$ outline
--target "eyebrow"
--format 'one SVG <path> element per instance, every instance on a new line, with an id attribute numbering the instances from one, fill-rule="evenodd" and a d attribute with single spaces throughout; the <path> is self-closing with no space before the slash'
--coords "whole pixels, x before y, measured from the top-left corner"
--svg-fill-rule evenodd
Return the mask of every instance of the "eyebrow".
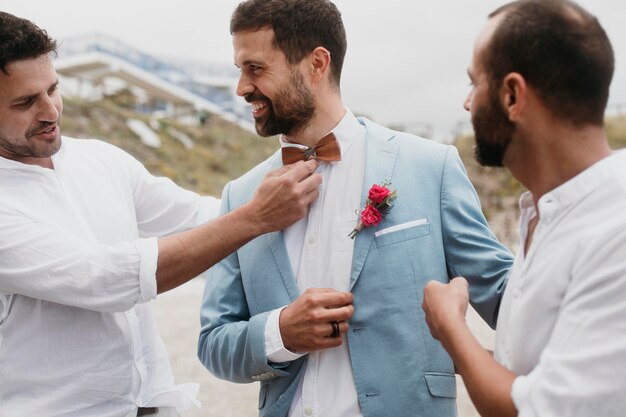
<path id="1" fill-rule="evenodd" d="M 20 102 L 32 100 L 40 95 L 40 93 L 37 93 L 33 94 L 29 94 L 22 96 L 17 97 L 10 101 L 11 105 L 15 104 L 19 104 Z M 48 91 L 59 86 L 59 82 L 58 78 L 54 83 L 49 86 L 47 91 Z"/>
<path id="2" fill-rule="evenodd" d="M 245 60 L 241 65 L 242 66 L 247 66 L 251 65 L 264 66 L 265 64 L 265 62 L 263 61 L 248 59 L 249 60 Z"/>

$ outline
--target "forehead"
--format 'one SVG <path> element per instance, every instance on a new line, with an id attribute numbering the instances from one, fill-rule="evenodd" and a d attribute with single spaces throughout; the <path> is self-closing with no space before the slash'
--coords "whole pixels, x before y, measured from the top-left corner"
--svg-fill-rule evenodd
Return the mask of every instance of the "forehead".
<path id="1" fill-rule="evenodd" d="M 482 71 L 482 66 L 485 54 L 494 33 L 503 17 L 504 15 L 500 14 L 488 20 L 475 40 L 472 58 L 472 62 L 470 65 L 470 72 L 476 73 Z"/>
<path id="2" fill-rule="evenodd" d="M 256 63 L 263 62 L 268 63 L 285 62 L 285 58 L 284 53 L 277 48 L 274 44 L 274 31 L 270 28 L 262 28 L 254 31 L 240 31 L 233 34 L 234 61 L 237 66 L 242 66 L 251 63 Z"/>
<path id="3" fill-rule="evenodd" d="M 36 94 L 49 89 L 52 84 L 56 83 L 58 77 L 50 56 L 46 54 L 36 58 L 16 61 L 9 64 L 6 67 L 8 75 L 0 70 L 0 98 L 3 100 L 9 100 L 15 97 L 25 95 Z"/>

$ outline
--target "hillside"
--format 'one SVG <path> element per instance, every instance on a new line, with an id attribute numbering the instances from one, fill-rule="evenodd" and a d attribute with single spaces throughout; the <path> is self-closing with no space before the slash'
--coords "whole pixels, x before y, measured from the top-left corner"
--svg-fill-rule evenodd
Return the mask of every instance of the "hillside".
<path id="1" fill-rule="evenodd" d="M 126 124 L 128 119 L 140 119 L 147 123 L 150 117 L 135 112 L 111 99 L 94 102 L 85 102 L 64 98 L 64 109 L 62 125 L 63 135 L 79 138 L 93 138 L 105 140 L 127 151 L 145 164 L 149 171 L 156 175 L 171 177 L 177 184 L 200 193 L 219 196 L 225 184 L 265 159 L 276 150 L 277 144 L 276 139 L 264 138 L 238 128 L 231 124 L 214 118 L 203 126 L 190 126 L 162 119 L 156 132 L 160 137 L 162 145 L 158 149 L 145 146 Z M 182 132 L 192 139 L 195 145 L 189 150 L 173 135 L 177 132 Z"/>

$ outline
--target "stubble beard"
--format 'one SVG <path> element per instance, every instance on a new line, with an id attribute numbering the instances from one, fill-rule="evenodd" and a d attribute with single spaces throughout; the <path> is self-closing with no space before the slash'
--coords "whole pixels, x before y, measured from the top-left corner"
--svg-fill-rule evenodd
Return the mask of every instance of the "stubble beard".
<path id="1" fill-rule="evenodd" d="M 291 136 L 305 128 L 311 122 L 316 110 L 313 97 L 310 91 L 304 83 L 301 75 L 294 71 L 291 76 L 289 82 L 285 83 L 277 92 L 275 100 L 271 101 L 265 97 L 265 99 L 269 104 L 266 114 L 260 118 L 255 120 L 255 127 L 257 132 L 260 136 L 267 137 L 282 134 Z"/>
<path id="2" fill-rule="evenodd" d="M 61 146 L 60 120 L 50 123 L 41 123 L 36 127 L 29 130 L 22 139 L 18 140 L 12 139 L 8 139 L 5 137 L 0 137 L 0 146 L 6 150 L 10 156 L 14 156 L 15 159 L 32 158 L 49 158 L 58 152 Z M 57 130 L 55 139 L 51 141 L 40 141 L 31 138 L 39 131 L 57 125 Z"/>

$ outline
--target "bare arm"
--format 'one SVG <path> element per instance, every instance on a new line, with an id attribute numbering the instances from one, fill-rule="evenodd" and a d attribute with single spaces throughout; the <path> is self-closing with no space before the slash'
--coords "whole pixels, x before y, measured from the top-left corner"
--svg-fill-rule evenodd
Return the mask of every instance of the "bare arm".
<path id="1" fill-rule="evenodd" d="M 196 228 L 159 239 L 158 243 L 159 251 L 157 267 L 157 292 L 162 293 L 178 286 L 203 272 L 243 245 L 261 234 L 284 229 L 297 221 L 307 213 L 309 204 L 319 196 L 318 187 L 321 182 L 321 177 L 313 172 L 318 164 L 314 160 L 292 166 L 287 166 L 267 174 L 251 201 L 238 209 Z"/>
<path id="2" fill-rule="evenodd" d="M 481 416 L 486 417 L 514 417 L 518 414 L 513 402 L 511 394 L 512 388 L 516 375 L 497 363 L 489 352 L 483 348 L 472 334 L 465 321 L 465 314 L 467 310 L 469 296 L 467 282 L 464 278 L 455 278 L 448 284 L 444 284 L 434 281 L 429 282 L 425 288 L 423 306 L 431 333 L 443 346 L 450 355 L 455 365 L 457 371 L 462 377 L 471 398 Z"/>

